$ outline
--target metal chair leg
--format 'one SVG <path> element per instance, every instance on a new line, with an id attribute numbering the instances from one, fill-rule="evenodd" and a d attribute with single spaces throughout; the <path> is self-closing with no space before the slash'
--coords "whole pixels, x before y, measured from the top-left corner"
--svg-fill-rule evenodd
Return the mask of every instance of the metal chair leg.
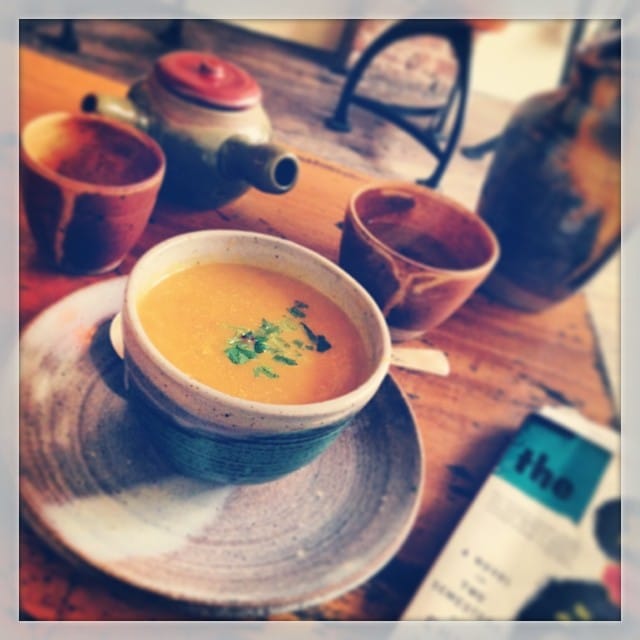
<path id="1" fill-rule="evenodd" d="M 74 53 L 79 51 L 79 41 L 75 29 L 74 21 L 71 19 L 64 19 L 62 22 L 62 28 L 61 33 L 57 36 L 51 36 L 47 34 L 40 35 L 40 38 L 47 43 L 64 51 L 72 52 Z"/>
<path id="2" fill-rule="evenodd" d="M 156 36 L 157 38 L 170 47 L 179 47 L 182 43 L 183 20 L 179 19 L 172 19 L 167 28 Z"/>
<path id="3" fill-rule="evenodd" d="M 457 109 L 451 131 L 446 137 L 446 142 L 434 170 L 429 178 L 415 181 L 418 183 L 434 189 L 438 187 L 440 181 L 449 164 L 458 143 L 465 117 L 469 84 L 471 47 L 471 31 L 456 44 L 459 65 L 458 78 L 456 85 L 450 95 L 452 105 L 457 100 Z M 436 135 L 442 135 L 442 127 L 446 123 L 442 122 L 440 128 L 436 131 Z"/>
<path id="4" fill-rule="evenodd" d="M 372 59 L 383 49 L 396 39 L 392 32 L 397 31 L 392 28 L 376 39 L 362 54 L 353 68 L 348 75 L 333 115 L 325 121 L 327 127 L 337 131 L 346 132 L 351 130 L 347 116 L 348 108 L 353 98 L 355 90 L 365 71 L 368 67 Z"/>
<path id="5" fill-rule="evenodd" d="M 427 178 L 417 182 L 433 187 L 437 186 L 450 160 L 460 134 L 466 108 L 469 78 L 471 47 L 471 28 L 461 21 L 449 20 L 405 20 L 394 24 L 369 45 L 348 75 L 342 90 L 333 115 L 325 121 L 326 126 L 336 131 L 347 132 L 351 130 L 348 120 L 348 109 L 352 102 L 377 114 L 403 129 L 427 148 L 436 158 L 438 163 L 433 173 Z M 454 51 L 458 64 L 457 78 L 445 104 L 437 108 L 408 108 L 384 104 L 357 94 L 355 90 L 365 71 L 375 56 L 387 47 L 401 39 L 418 35 L 439 35 L 448 39 Z M 427 114 L 436 116 L 435 122 L 427 130 L 421 130 L 402 117 L 401 112 L 406 115 L 412 112 L 416 115 Z M 457 109 L 452 128 L 448 135 L 443 134 L 443 130 L 451 114 L 451 110 L 455 105 Z M 440 147 L 444 140 L 444 148 Z"/>

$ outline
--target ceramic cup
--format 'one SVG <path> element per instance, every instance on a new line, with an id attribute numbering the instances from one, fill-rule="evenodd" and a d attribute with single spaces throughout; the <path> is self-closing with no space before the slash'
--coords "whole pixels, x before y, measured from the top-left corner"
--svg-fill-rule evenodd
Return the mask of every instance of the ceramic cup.
<path id="1" fill-rule="evenodd" d="M 143 133 L 128 126 L 94 115 L 62 113 L 50 113 L 30 121 L 21 131 L 20 148 L 21 187 L 24 206 L 30 228 L 39 249 L 52 265 L 68 272 L 90 274 L 107 272 L 116 268 L 140 237 L 153 210 L 165 171 L 165 157 L 159 145 Z"/>
<path id="2" fill-rule="evenodd" d="M 383 316 L 370 295 L 353 279 L 335 264 L 316 253 L 292 242 L 259 233 L 223 230 L 207 230 L 178 235 L 155 246 L 136 263 L 127 282 L 121 319 L 125 366 L 125 380 L 129 399 L 157 447 L 181 473 L 220 483 L 259 483 L 284 475 L 310 462 L 329 446 L 352 419 L 373 397 L 388 372 L 392 343 Z M 366 380 L 352 391 L 332 399 L 315 403 L 281 405 L 251 401 L 220 392 L 189 377 L 165 358 L 149 340 L 136 310 L 139 298 L 163 277 L 179 269 L 203 262 L 234 262 L 274 270 L 307 283 L 331 299 L 348 314 L 363 339 L 366 350 Z"/>
<path id="3" fill-rule="evenodd" d="M 354 193 L 348 204 L 341 241 L 339 263 L 370 292 L 384 314 L 394 342 L 417 338 L 447 319 L 465 302 L 490 273 L 499 256 L 498 242 L 489 227 L 475 214 L 456 202 L 422 186 L 400 182 L 368 185 Z"/>

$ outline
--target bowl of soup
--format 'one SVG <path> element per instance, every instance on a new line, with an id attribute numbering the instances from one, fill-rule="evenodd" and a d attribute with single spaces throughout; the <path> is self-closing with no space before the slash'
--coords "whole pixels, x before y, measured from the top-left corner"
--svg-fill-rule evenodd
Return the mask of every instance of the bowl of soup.
<path id="1" fill-rule="evenodd" d="M 299 469 L 323 452 L 375 394 L 389 369 L 391 346 L 389 331 L 379 308 L 363 287 L 333 262 L 293 242 L 263 234 L 229 230 L 207 230 L 178 235 L 153 247 L 137 261 L 127 282 L 121 319 L 127 395 L 157 448 L 181 473 L 215 482 L 236 484 L 265 482 Z"/>

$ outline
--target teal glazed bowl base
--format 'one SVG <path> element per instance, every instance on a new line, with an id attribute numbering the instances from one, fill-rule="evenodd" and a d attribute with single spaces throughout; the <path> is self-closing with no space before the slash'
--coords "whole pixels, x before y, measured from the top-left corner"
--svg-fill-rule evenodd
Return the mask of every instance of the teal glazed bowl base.
<path id="1" fill-rule="evenodd" d="M 290 473 L 309 463 L 317 457 L 336 439 L 352 419 L 347 419 L 336 424 L 309 430 L 279 434 L 252 434 L 229 437 L 228 433 L 218 436 L 209 431 L 205 437 L 191 429 L 187 430 L 154 409 L 129 385 L 129 401 L 155 448 L 179 473 L 218 484 L 257 484 L 271 481 Z"/>

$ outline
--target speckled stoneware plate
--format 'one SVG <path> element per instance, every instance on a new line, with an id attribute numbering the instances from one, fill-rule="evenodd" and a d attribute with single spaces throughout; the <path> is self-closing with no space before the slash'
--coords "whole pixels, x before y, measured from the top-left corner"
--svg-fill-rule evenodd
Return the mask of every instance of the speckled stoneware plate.
<path id="1" fill-rule="evenodd" d="M 392 378 L 387 377 L 375 398 L 326 452 L 309 465 L 281 479 L 258 486 L 216 486 L 176 475 L 156 453 L 124 399 L 122 363 L 109 345 L 109 322 L 121 306 L 126 278 L 117 278 L 80 290 L 46 310 L 25 330 L 21 339 L 20 404 L 20 485 L 22 513 L 30 524 L 56 550 L 127 583 L 172 599 L 239 617 L 303 608 L 337 596 L 367 580 L 393 556 L 410 531 L 418 508 L 423 469 L 421 445 L 409 407 Z"/>

